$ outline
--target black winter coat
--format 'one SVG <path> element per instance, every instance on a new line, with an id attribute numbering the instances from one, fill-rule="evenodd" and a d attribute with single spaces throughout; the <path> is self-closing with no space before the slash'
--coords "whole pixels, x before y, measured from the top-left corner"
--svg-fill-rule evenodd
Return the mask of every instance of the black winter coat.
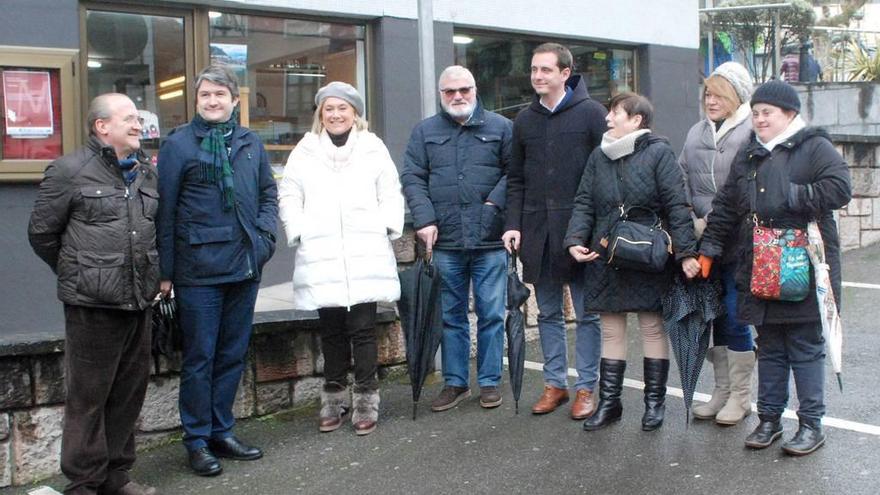
<path id="1" fill-rule="evenodd" d="M 524 265 L 523 280 L 533 283 L 539 279 L 543 259 L 548 256 L 552 279 L 568 281 L 581 275 L 582 271 L 563 247 L 563 240 L 572 210 L 574 197 L 583 171 L 591 152 L 598 146 L 607 127 L 604 119 L 607 111 L 601 104 L 590 98 L 581 75 L 568 78 L 567 86 L 573 90 L 570 98 L 552 113 L 541 105 L 537 94 L 531 105 L 520 112 L 514 121 L 513 142 L 508 178 L 507 208 L 505 230 L 521 231 L 520 257 Z"/>
<path id="2" fill-rule="evenodd" d="M 512 136 L 512 123 L 504 117 L 484 110 L 478 102 L 471 118 L 462 126 L 444 111 L 420 122 L 413 130 L 405 154 L 401 182 L 412 215 L 414 228 L 418 229 L 433 224 L 438 226 L 437 249 L 478 249 L 501 248 L 502 223 L 506 197 L 507 172 Z"/>
<path id="3" fill-rule="evenodd" d="M 684 185 L 684 178 L 673 151 L 665 138 L 646 133 L 636 139 L 634 153 L 613 161 L 598 147 L 591 155 L 577 192 L 574 209 L 564 242 L 566 249 L 574 245 L 587 246 L 601 255 L 598 259 L 584 264 L 585 296 L 587 310 L 593 312 L 661 312 L 661 299 L 671 283 L 676 270 L 680 271 L 680 260 L 696 254 L 696 242 Z M 674 255 L 664 272 L 654 273 L 614 268 L 607 265 L 607 251 L 601 242 L 620 213 L 620 198 L 628 206 L 643 206 L 651 209 L 659 215 L 666 230 L 671 236 Z M 620 188 L 615 188 L 614 179 L 618 178 Z"/>
<path id="4" fill-rule="evenodd" d="M 802 302 L 766 301 L 751 296 L 750 283 L 752 268 L 752 226 L 749 197 L 755 177 L 757 195 L 756 208 L 757 217 L 762 224 L 782 228 L 806 228 L 808 221 L 818 220 L 825 247 L 834 292 L 839 305 L 841 290 L 840 251 L 836 224 L 832 210 L 845 206 L 851 200 L 851 183 L 849 169 L 824 130 L 807 127 L 769 151 L 757 142 L 753 133 L 749 142 L 737 155 L 727 181 L 714 200 L 700 247 L 701 254 L 716 257 L 731 247 L 739 264 L 736 276 L 738 317 L 744 323 L 758 325 L 817 321 L 819 316 L 815 290 L 815 280 L 811 272 L 811 288 L 807 298 Z M 734 247 L 723 246 L 730 233 L 734 234 Z"/>
<path id="5" fill-rule="evenodd" d="M 66 304 L 134 311 L 146 309 L 159 291 L 159 272 L 155 222 L 158 207 L 157 176 L 155 167 L 145 162 L 134 165 L 135 177 L 130 185 L 126 186 L 114 149 L 104 146 L 96 137 L 91 137 L 84 148 L 51 162 L 45 172 L 30 220 L 28 231 L 29 241 L 35 252 L 57 274 L 58 298 Z"/>

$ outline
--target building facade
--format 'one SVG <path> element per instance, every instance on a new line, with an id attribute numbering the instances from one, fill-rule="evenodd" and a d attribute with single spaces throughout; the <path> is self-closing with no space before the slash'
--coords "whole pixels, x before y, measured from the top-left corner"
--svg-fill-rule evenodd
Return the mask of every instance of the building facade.
<path id="1" fill-rule="evenodd" d="M 418 0 L 223 0 L 110 1 L 94 0 L 4 0 L 0 26 L 0 103 L 4 117 L 0 123 L 0 201 L 6 207 L 0 221 L 0 247 L 7 255 L 0 264 L 9 281 L 20 280 L 14 295 L 1 304 L 0 335 L 62 324 L 60 309 L 35 316 L 27 307 L 55 308 L 53 278 L 28 249 L 25 232 L 28 217 L 45 164 L 85 142 L 85 111 L 92 96 L 112 90 L 130 95 L 142 113 L 144 149 L 155 157 L 162 140 L 174 128 L 195 115 L 192 83 L 197 72 L 213 60 L 233 64 L 242 82 L 242 119 L 262 137 L 274 165 L 283 166 L 287 155 L 311 125 L 315 90 L 332 79 L 352 83 L 367 97 L 367 116 L 373 130 L 384 139 L 399 166 L 411 128 L 423 118 L 419 68 Z M 619 91 L 634 90 L 649 96 L 656 105 L 655 132 L 667 136 L 678 150 L 688 129 L 699 117 L 699 31 L 696 0 L 561 2 L 543 5 L 525 0 L 463 2 L 433 0 L 435 73 L 456 62 L 473 69 L 484 107 L 511 117 L 531 100 L 529 69 L 532 48 L 543 42 L 556 41 L 572 48 L 577 72 L 585 75 L 591 95 L 604 104 Z M 286 279 L 290 269 L 277 270 Z"/>

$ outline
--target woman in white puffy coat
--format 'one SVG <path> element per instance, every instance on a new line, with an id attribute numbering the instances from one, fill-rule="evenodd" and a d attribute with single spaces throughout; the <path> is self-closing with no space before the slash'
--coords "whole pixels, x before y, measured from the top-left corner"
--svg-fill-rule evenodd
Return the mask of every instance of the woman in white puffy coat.
<path id="1" fill-rule="evenodd" d="M 370 434 L 376 427 L 378 416 L 377 344 L 374 329 L 377 302 L 394 302 L 400 294 L 396 263 L 391 241 L 401 236 L 404 222 L 404 204 L 396 168 L 384 143 L 367 129 L 362 98 L 355 88 L 343 82 L 332 82 L 318 91 L 315 100 L 317 107 L 312 130 L 303 137 L 289 157 L 279 189 L 280 214 L 290 246 L 296 247 L 293 280 L 295 309 L 319 310 L 325 379 L 319 422 L 319 431 L 328 432 L 339 428 L 349 409 L 348 369 L 353 355 L 355 378 L 352 421 L 356 434 Z"/>

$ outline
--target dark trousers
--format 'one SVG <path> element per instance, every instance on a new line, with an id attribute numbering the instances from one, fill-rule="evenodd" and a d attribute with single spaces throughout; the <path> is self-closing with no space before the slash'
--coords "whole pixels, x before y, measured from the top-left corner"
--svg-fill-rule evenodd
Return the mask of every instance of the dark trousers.
<path id="1" fill-rule="evenodd" d="M 723 303 L 725 304 L 726 314 L 714 320 L 713 329 L 713 346 L 726 346 L 731 350 L 737 352 L 746 352 L 754 350 L 754 343 L 750 327 L 739 322 L 737 318 L 737 293 L 735 283 L 736 263 L 731 263 L 720 266 L 720 274 L 724 289 Z"/>
<path id="2" fill-rule="evenodd" d="M 151 309 L 140 311 L 126 311 L 65 305 L 66 340 L 65 345 L 65 372 L 66 398 L 61 453 L 61 469 L 70 481 L 65 490 L 65 494 L 78 494 L 113 493 L 130 481 L 128 473 L 135 461 L 135 423 L 142 407 L 149 378 L 150 362 L 150 335 Z"/>
<path id="3" fill-rule="evenodd" d="M 757 406 L 759 414 L 763 417 L 776 419 L 783 413 L 789 398 L 789 377 L 793 371 L 799 406 L 797 413 L 801 421 L 818 422 L 825 413 L 824 394 L 824 363 L 825 359 L 824 340 L 822 336 L 821 323 L 817 322 L 765 325 L 757 327 L 759 385 Z"/>
<path id="4" fill-rule="evenodd" d="M 184 445 L 190 451 L 205 447 L 210 438 L 221 439 L 231 436 L 235 421 L 232 409 L 245 364 L 245 359 L 251 334 L 254 308 L 259 286 L 257 282 L 250 281 L 237 283 L 208 286 L 175 286 L 183 338 L 183 360 L 182 364 L 179 401 L 181 421 L 184 431 Z"/>
<path id="5" fill-rule="evenodd" d="M 321 340 L 324 359 L 325 391 L 336 391 L 348 386 L 348 372 L 353 354 L 354 360 L 355 391 L 360 393 L 378 390 L 377 367 L 378 353 L 375 331 L 376 303 L 364 303 L 353 306 L 349 309 L 344 307 L 322 308 L 318 310 L 321 324 Z"/>

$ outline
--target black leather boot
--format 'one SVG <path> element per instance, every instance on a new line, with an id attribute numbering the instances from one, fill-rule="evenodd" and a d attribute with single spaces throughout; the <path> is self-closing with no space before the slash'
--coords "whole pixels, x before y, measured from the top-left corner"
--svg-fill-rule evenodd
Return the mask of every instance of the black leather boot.
<path id="1" fill-rule="evenodd" d="M 642 420 L 642 431 L 653 431 L 661 427 L 664 419 L 665 411 L 665 405 L 666 387 L 670 362 L 668 359 L 664 359 L 644 358 L 643 362 L 644 370 L 644 396 L 645 410 Z"/>
<path id="2" fill-rule="evenodd" d="M 821 447 L 825 442 L 826 438 L 822 428 L 820 420 L 809 420 L 801 419 L 798 430 L 792 439 L 783 444 L 782 448 L 787 454 L 795 456 L 801 456 L 809 454 Z"/>
<path id="3" fill-rule="evenodd" d="M 602 358 L 600 362 L 599 401 L 595 413 L 582 424 L 585 431 L 594 431 L 603 428 L 621 419 L 622 413 L 622 405 L 620 399 L 626 365 L 626 360 L 615 360 Z"/>
<path id="4" fill-rule="evenodd" d="M 776 416 L 759 415 L 760 422 L 751 434 L 745 439 L 745 445 L 750 448 L 757 449 L 762 449 L 770 446 L 775 441 L 782 436 L 783 428 L 780 421 L 780 417 Z"/>

